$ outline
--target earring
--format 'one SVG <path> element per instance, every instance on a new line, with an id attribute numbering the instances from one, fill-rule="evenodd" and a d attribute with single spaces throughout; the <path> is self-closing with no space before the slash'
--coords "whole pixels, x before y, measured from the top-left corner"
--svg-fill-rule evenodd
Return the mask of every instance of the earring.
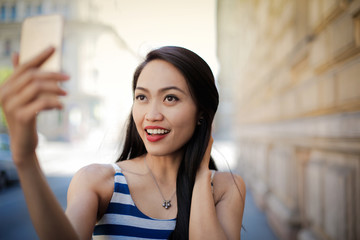
<path id="1" fill-rule="evenodd" d="M 197 123 L 197 125 L 202 125 L 203 121 L 203 118 L 200 118 Z"/>

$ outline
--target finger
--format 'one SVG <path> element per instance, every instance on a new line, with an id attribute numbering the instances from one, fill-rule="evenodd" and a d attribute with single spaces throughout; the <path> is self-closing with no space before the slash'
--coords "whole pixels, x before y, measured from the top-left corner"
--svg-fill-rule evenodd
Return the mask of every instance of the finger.
<path id="1" fill-rule="evenodd" d="M 16 78 L 19 74 L 21 74 L 25 71 L 31 68 L 36 68 L 40 66 L 54 53 L 55 49 L 54 47 L 48 47 L 33 58 L 28 61 L 24 63 L 19 65 L 19 66 L 14 73 L 14 77 L 12 78 Z"/>
<path id="2" fill-rule="evenodd" d="M 43 96 L 50 97 L 66 96 L 66 92 L 55 82 L 45 82 L 47 81 L 40 82 L 38 81 L 30 85 L 21 92 L 21 94 L 18 94 L 7 102 L 6 106 L 6 110 L 9 111 L 15 110 L 27 104 L 28 104 L 38 98 L 45 97 Z"/>
<path id="3" fill-rule="evenodd" d="M 5 95 L 3 94 L 6 94 L 7 90 L 6 82 L 0 86 L 0 106 L 1 106 L 3 105 L 5 100 Z"/>
<path id="4" fill-rule="evenodd" d="M 6 99 L 12 97 L 12 96 L 20 94 L 23 89 L 26 88 L 35 81 L 50 82 L 58 82 L 65 81 L 69 79 L 69 76 L 61 73 L 48 72 L 44 72 L 36 70 L 28 70 L 26 73 L 19 77 L 17 81 L 9 82 L 7 82 L 5 86 L 5 83 L 2 89 L 0 89 L 2 95 L 0 99 L 3 103 Z"/>
<path id="5" fill-rule="evenodd" d="M 16 93 L 20 92 L 22 89 L 26 87 L 33 82 L 37 81 L 38 82 L 60 82 L 65 81 L 69 79 L 69 76 L 65 74 L 53 72 L 45 72 L 34 70 L 30 70 L 22 77 L 15 83 L 12 86 L 12 91 Z"/>
<path id="6" fill-rule="evenodd" d="M 16 52 L 12 54 L 12 64 L 14 68 L 17 68 L 19 63 L 19 54 Z"/>
<path id="7" fill-rule="evenodd" d="M 40 98 L 30 104 L 27 105 L 17 111 L 15 118 L 15 120 L 21 123 L 26 124 L 27 124 L 33 121 L 36 117 L 38 113 L 45 110 L 58 109 L 62 109 L 63 107 L 62 103 L 56 98 L 52 97 L 48 97 L 44 98 Z"/>

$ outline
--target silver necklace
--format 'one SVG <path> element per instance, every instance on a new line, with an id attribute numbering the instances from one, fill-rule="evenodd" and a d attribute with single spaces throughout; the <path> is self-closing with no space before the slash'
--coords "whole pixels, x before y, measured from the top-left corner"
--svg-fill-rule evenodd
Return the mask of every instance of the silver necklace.
<path id="1" fill-rule="evenodd" d="M 160 188 L 151 170 L 147 164 L 146 159 L 147 158 L 144 158 L 144 162 L 154 181 L 163 199 L 163 201 L 162 205 L 165 209 L 169 209 L 171 206 L 171 200 L 174 196 L 176 193 L 176 189 L 175 191 L 172 196 L 171 196 L 169 200 L 166 200 L 163 194 L 162 193 Z"/>

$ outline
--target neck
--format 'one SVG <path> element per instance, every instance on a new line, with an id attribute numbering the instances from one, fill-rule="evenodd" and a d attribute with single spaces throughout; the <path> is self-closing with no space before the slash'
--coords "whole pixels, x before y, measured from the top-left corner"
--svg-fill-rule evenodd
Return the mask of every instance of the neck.
<path id="1" fill-rule="evenodd" d="M 152 155 L 148 153 L 147 155 L 146 153 L 145 159 L 146 163 L 150 169 L 150 170 L 158 182 L 159 184 L 163 184 L 170 183 L 176 184 L 177 173 L 181 162 L 182 160 L 182 154 L 175 154 L 168 156 L 158 156 Z"/>

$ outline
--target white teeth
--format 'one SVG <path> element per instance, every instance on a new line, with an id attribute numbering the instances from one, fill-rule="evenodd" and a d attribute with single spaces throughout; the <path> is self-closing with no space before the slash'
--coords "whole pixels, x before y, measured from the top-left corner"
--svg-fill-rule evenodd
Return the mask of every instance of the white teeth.
<path id="1" fill-rule="evenodd" d="M 150 134 L 166 134 L 170 132 L 169 130 L 159 129 L 146 129 L 147 133 Z"/>

